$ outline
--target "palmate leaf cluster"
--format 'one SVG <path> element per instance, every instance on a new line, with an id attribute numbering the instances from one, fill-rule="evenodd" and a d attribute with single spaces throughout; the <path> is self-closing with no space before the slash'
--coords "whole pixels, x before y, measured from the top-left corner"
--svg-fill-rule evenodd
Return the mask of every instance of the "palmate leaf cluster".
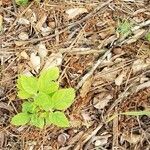
<path id="1" fill-rule="evenodd" d="M 12 118 L 11 123 L 18 126 L 27 124 L 36 126 L 37 127 L 42 128 L 46 125 L 50 125 L 53 124 L 59 127 L 69 127 L 69 122 L 67 118 L 64 113 L 65 110 L 69 107 L 70 107 L 74 100 L 75 96 L 75 89 L 71 88 L 60 89 L 57 80 L 59 77 L 59 70 L 56 66 L 52 68 L 41 72 L 39 78 L 38 78 L 31 76 L 20 75 L 17 81 L 18 95 L 19 98 L 24 99 L 24 103 L 22 105 L 22 112 L 17 114 Z"/>

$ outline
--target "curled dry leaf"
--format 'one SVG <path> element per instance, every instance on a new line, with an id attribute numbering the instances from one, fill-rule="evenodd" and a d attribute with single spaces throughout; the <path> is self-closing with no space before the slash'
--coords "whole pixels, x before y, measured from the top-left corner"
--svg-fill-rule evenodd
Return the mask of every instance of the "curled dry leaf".
<path id="1" fill-rule="evenodd" d="M 25 41 L 19 40 L 21 41 L 14 41 L 15 45 L 18 46 L 22 46 L 27 44 L 27 42 Z"/>
<path id="2" fill-rule="evenodd" d="M 59 66 L 63 63 L 62 62 L 63 57 L 61 53 L 52 53 L 46 61 L 44 66 L 43 69 L 47 69 L 53 67 Z"/>
<path id="3" fill-rule="evenodd" d="M 123 73 L 122 71 L 120 75 L 119 73 L 119 76 L 115 79 L 115 83 L 118 87 L 119 86 L 121 85 L 123 81 L 125 76 L 126 76 L 126 74 L 123 70 Z"/>
<path id="4" fill-rule="evenodd" d="M 93 78 L 91 77 L 87 79 L 83 85 L 80 91 L 80 95 L 82 98 L 85 97 L 90 90 L 92 83 Z"/>
<path id="5" fill-rule="evenodd" d="M 20 39 L 24 41 L 29 39 L 29 36 L 27 32 L 22 32 L 18 35 L 19 39 Z"/>
<path id="6" fill-rule="evenodd" d="M 103 109 L 107 106 L 109 101 L 113 98 L 112 95 L 111 95 L 107 92 L 101 92 L 100 94 L 94 97 L 93 104 L 96 109 Z"/>
<path id="7" fill-rule="evenodd" d="M 41 58 L 45 58 L 47 56 L 48 52 L 48 50 L 46 48 L 45 44 L 40 43 L 39 45 L 38 43 L 38 53 Z"/>
<path id="8" fill-rule="evenodd" d="M 20 56 L 24 58 L 25 59 L 29 59 L 29 58 L 28 54 L 24 51 L 23 50 L 20 54 Z"/>
<path id="9" fill-rule="evenodd" d="M 103 80 L 108 81 L 114 81 L 118 73 L 118 71 L 115 71 L 110 68 L 106 67 L 100 72 L 100 76 Z M 101 76 L 101 74 L 102 74 L 102 75 Z"/>
<path id="10" fill-rule="evenodd" d="M 36 29 L 39 31 L 41 31 L 42 27 L 45 22 L 47 18 L 47 17 L 46 13 L 43 13 L 41 17 L 38 21 L 36 25 Z"/>
<path id="11" fill-rule="evenodd" d="M 94 144 L 96 147 L 101 146 L 103 146 L 107 144 L 108 142 L 108 138 L 112 136 L 113 135 L 108 134 L 106 135 L 96 136 L 95 139 L 96 139 L 94 143 Z"/>
<path id="12" fill-rule="evenodd" d="M 37 72 L 39 72 L 40 66 L 40 61 L 41 63 L 40 58 L 40 57 L 35 54 L 36 53 L 31 53 L 30 59 L 33 69 Z"/>
<path id="13" fill-rule="evenodd" d="M 68 19 L 73 19 L 77 16 L 84 13 L 87 13 L 89 11 L 85 8 L 72 8 L 67 10 L 66 11 L 67 16 L 68 14 Z"/>
<path id="14" fill-rule="evenodd" d="M 47 36 L 51 33 L 52 29 L 49 27 L 41 27 L 41 33 L 43 36 Z"/>
<path id="15" fill-rule="evenodd" d="M 29 20 L 28 20 L 25 18 L 19 18 L 18 20 L 18 24 L 23 25 L 29 25 L 30 24 Z"/>
<path id="16" fill-rule="evenodd" d="M 129 134 L 131 135 L 123 133 L 121 137 L 121 140 L 122 142 L 127 141 L 132 144 L 136 144 L 141 141 L 142 137 L 142 135 L 138 134 Z"/>
<path id="17" fill-rule="evenodd" d="M 140 59 L 139 59 L 135 61 L 134 60 L 132 67 L 133 73 L 135 73 L 144 69 L 148 67 L 149 65 L 150 67 L 150 61 L 148 62 L 149 61 L 145 62 L 144 60 Z"/>

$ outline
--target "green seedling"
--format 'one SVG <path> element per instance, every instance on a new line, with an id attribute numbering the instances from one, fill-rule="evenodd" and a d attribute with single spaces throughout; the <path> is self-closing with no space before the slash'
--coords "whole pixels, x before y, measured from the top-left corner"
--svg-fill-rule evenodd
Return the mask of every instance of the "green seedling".
<path id="1" fill-rule="evenodd" d="M 126 35 L 130 35 L 132 33 L 131 30 L 131 29 L 133 25 L 130 21 L 126 20 L 123 20 L 118 22 L 117 32 L 122 36 Z"/>
<path id="2" fill-rule="evenodd" d="M 123 112 L 118 114 L 115 114 L 108 118 L 106 122 L 110 122 L 111 121 L 120 115 L 133 116 L 140 116 L 145 115 L 150 116 L 150 111 L 131 111 L 127 112 Z"/>
<path id="3" fill-rule="evenodd" d="M 26 6 L 28 4 L 28 0 L 15 0 L 16 4 L 22 6 Z"/>
<path id="4" fill-rule="evenodd" d="M 24 99 L 24 103 L 22 105 L 22 112 L 14 116 L 11 121 L 12 124 L 17 126 L 24 125 L 26 124 L 35 126 L 41 128 L 53 124 L 59 127 L 69 127 L 69 122 L 67 118 L 64 113 L 65 110 L 70 107 L 74 100 L 75 96 L 75 90 L 72 88 L 65 88 L 63 89 L 59 88 L 59 82 L 58 84 L 57 80 L 59 77 L 59 69 L 56 67 L 49 69 L 41 72 L 39 78 L 26 76 L 24 75 L 20 75 L 17 81 L 18 95 L 19 98 Z"/>
<path id="5" fill-rule="evenodd" d="M 149 41 L 150 43 L 150 32 L 148 32 L 145 37 L 147 41 Z"/>

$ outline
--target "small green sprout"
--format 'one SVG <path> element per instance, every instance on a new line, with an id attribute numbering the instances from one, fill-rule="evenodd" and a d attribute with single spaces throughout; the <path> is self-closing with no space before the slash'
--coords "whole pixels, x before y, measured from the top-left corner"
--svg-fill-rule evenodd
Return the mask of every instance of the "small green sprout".
<path id="1" fill-rule="evenodd" d="M 123 21 L 119 21 L 118 24 L 117 31 L 121 36 L 126 35 L 130 35 L 132 33 L 131 30 L 131 29 L 133 25 L 130 21 L 126 20 L 121 20 Z"/>
<path id="2" fill-rule="evenodd" d="M 145 37 L 147 41 L 148 40 L 150 43 L 150 32 L 148 32 Z"/>
<path id="3" fill-rule="evenodd" d="M 56 66 L 52 68 L 41 72 L 39 78 L 26 76 L 24 75 L 20 75 L 17 81 L 18 95 L 18 97 L 25 100 L 23 104 L 22 105 L 22 112 L 14 116 L 11 121 L 12 124 L 18 126 L 28 124 L 28 125 L 32 125 L 37 127 L 42 128 L 45 126 L 53 124 L 59 127 L 69 127 L 69 122 L 67 118 L 64 113 L 65 110 L 71 106 L 74 100 L 75 96 L 75 90 L 72 88 L 68 88 L 60 89 L 57 80 L 59 76 L 59 70 Z"/>
<path id="4" fill-rule="evenodd" d="M 16 4 L 22 6 L 26 6 L 28 4 L 28 0 L 15 0 Z"/>
<path id="5" fill-rule="evenodd" d="M 117 113 L 108 118 L 106 122 L 109 122 L 113 120 L 120 115 L 133 116 L 140 116 L 145 115 L 150 116 L 150 111 L 148 110 L 146 111 L 132 111 L 124 112 L 117 114 Z"/>

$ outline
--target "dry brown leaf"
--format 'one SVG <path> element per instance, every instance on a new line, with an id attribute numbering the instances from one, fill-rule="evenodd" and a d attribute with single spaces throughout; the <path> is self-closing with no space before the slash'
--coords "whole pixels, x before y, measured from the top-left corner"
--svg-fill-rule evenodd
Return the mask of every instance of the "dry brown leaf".
<path id="1" fill-rule="evenodd" d="M 47 36 L 51 33 L 52 29 L 49 27 L 41 27 L 41 33 L 43 36 Z"/>
<path id="2" fill-rule="evenodd" d="M 30 59 L 33 69 L 38 73 L 40 68 L 40 64 L 41 62 L 40 57 L 35 54 L 36 53 L 31 53 Z"/>
<path id="3" fill-rule="evenodd" d="M 38 43 L 38 53 L 39 55 L 42 59 L 46 57 L 48 53 L 48 51 L 45 45 L 45 44 L 40 43 L 39 45 Z"/>
<path id="4" fill-rule="evenodd" d="M 43 13 L 41 17 L 38 21 L 36 25 L 36 29 L 39 31 L 41 31 L 42 27 L 45 22 L 47 18 L 47 14 L 45 13 Z"/>
<path id="5" fill-rule="evenodd" d="M 145 61 L 141 59 L 137 59 L 139 60 L 134 61 L 132 67 L 133 73 L 135 73 L 144 69 L 148 67 L 149 65 L 150 67 L 150 62 L 145 62 Z"/>
<path id="6" fill-rule="evenodd" d="M 86 13 L 89 11 L 85 8 L 72 8 L 67 10 L 66 11 L 67 16 L 68 14 L 68 19 L 72 19 L 81 14 Z"/>
<path id="7" fill-rule="evenodd" d="M 25 41 L 19 40 L 21 41 L 14 41 L 15 45 L 18 46 L 22 46 L 27 44 L 27 42 Z"/>
<path id="8" fill-rule="evenodd" d="M 24 58 L 25 59 L 29 59 L 29 58 L 28 54 L 24 51 L 23 50 L 20 54 L 20 56 Z"/>
<path id="9" fill-rule="evenodd" d="M 94 144 L 96 147 L 101 146 L 103 146 L 107 144 L 108 142 L 108 138 L 112 136 L 113 135 L 107 134 L 106 135 L 96 136 L 95 137 L 96 140 L 95 140 Z"/>
<path id="10" fill-rule="evenodd" d="M 24 41 L 29 39 L 29 36 L 27 32 L 22 32 L 18 35 L 19 39 L 20 39 Z"/>
<path id="11" fill-rule="evenodd" d="M 104 75 L 101 75 L 101 78 L 106 81 L 114 81 L 118 73 L 118 71 L 114 71 L 110 68 L 106 67 L 100 72 L 102 73 L 99 73 Z"/>
<path id="12" fill-rule="evenodd" d="M 93 100 L 93 104 L 96 109 L 103 109 L 107 106 L 109 101 L 113 98 L 112 95 L 111 95 L 107 92 L 101 92 L 99 95 L 95 96 Z"/>
<path id="13" fill-rule="evenodd" d="M 25 18 L 19 18 L 18 20 L 18 24 L 25 25 L 29 25 L 30 24 L 29 20 L 28 20 Z"/>
<path id="14" fill-rule="evenodd" d="M 62 63 L 62 61 L 63 57 L 61 53 L 52 53 L 46 61 L 44 66 L 43 69 L 48 69 L 48 68 L 60 66 Z"/>
<path id="15" fill-rule="evenodd" d="M 115 79 L 115 83 L 118 87 L 119 86 L 121 85 L 123 81 L 125 76 L 126 76 L 126 74 L 123 70 L 123 73 L 122 71 L 120 75 L 119 73 L 119 76 Z"/>
<path id="16" fill-rule="evenodd" d="M 80 95 L 83 99 L 85 97 L 90 90 L 92 83 L 93 77 L 90 77 L 90 78 L 86 80 L 82 87 L 80 91 Z"/>
<path id="17" fill-rule="evenodd" d="M 128 134 L 123 134 L 121 137 L 122 142 L 123 141 L 127 141 L 132 144 L 136 144 L 141 141 L 142 137 L 143 136 L 138 134 L 134 134 L 126 135 Z"/>

